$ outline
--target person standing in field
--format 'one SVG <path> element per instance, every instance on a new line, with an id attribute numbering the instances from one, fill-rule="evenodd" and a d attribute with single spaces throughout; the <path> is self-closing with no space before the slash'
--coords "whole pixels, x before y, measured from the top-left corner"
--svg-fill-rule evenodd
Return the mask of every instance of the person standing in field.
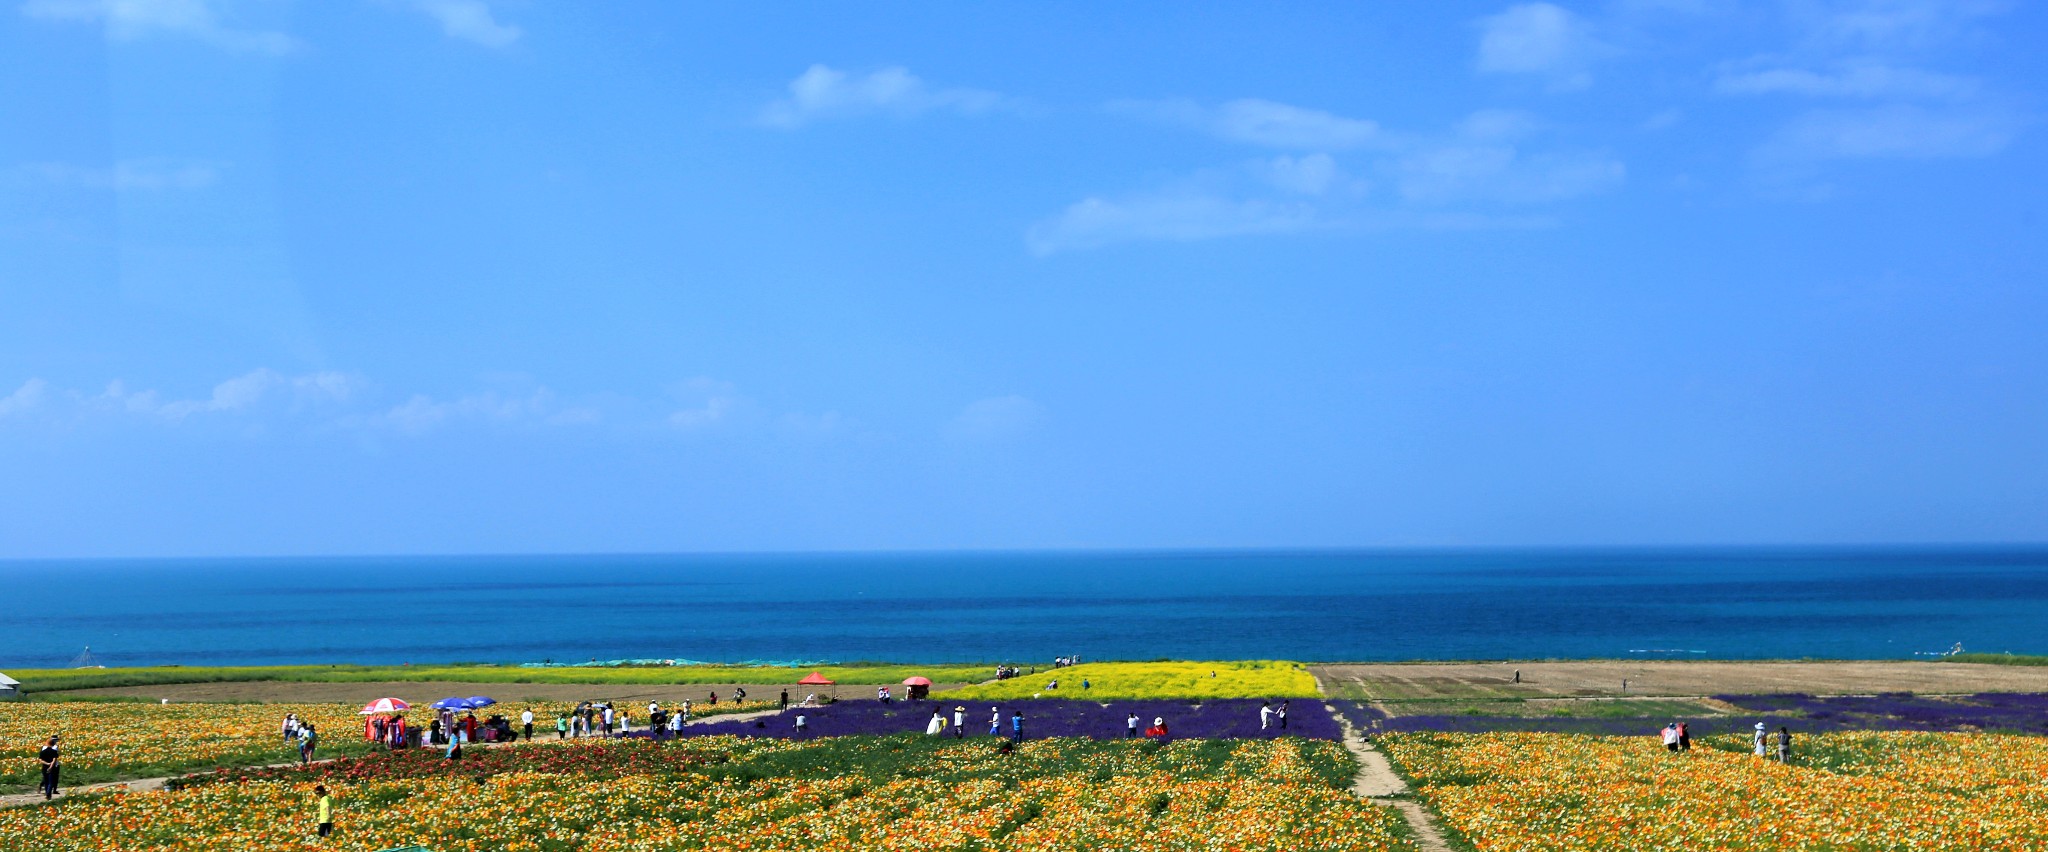
<path id="1" fill-rule="evenodd" d="M 1777 760 L 1782 763 L 1789 763 L 1789 759 L 1791 750 L 1792 736 L 1789 732 L 1788 728 L 1781 726 L 1778 736 L 1777 751 Z"/>
<path id="2" fill-rule="evenodd" d="M 942 712 L 935 709 L 930 719 L 927 724 L 925 732 L 928 735 L 940 735 L 944 730 L 946 723 Z"/>
<path id="3" fill-rule="evenodd" d="M 779 701 L 779 710 L 787 710 L 789 703 L 789 691 L 785 689 L 781 691 Z"/>
<path id="4" fill-rule="evenodd" d="M 1674 753 L 1679 750 L 1678 741 L 1678 733 L 1677 724 L 1674 722 L 1666 726 L 1662 731 L 1662 741 L 1667 750 Z"/>
<path id="5" fill-rule="evenodd" d="M 1139 729 L 1140 717 L 1134 712 L 1129 712 L 1126 721 L 1127 731 L 1126 738 L 1137 738 L 1139 734 Z"/>
<path id="6" fill-rule="evenodd" d="M 1012 737 L 1013 741 L 1021 743 L 1024 737 L 1024 717 L 1020 709 L 1012 712 L 1011 718 L 1012 730 Z"/>
<path id="7" fill-rule="evenodd" d="M 523 738 L 530 742 L 533 738 L 534 730 L 535 714 L 530 706 L 522 711 L 521 717 L 524 728 Z"/>
<path id="8" fill-rule="evenodd" d="M 299 748 L 302 765 L 309 765 L 314 752 L 318 738 L 317 727 L 307 722 L 301 729 Z"/>
<path id="9" fill-rule="evenodd" d="M 956 739 L 964 738 L 964 730 L 965 710 L 964 705 L 956 705 L 953 712 L 952 723 L 953 729 Z"/>
<path id="10" fill-rule="evenodd" d="M 1761 759 L 1767 757 L 1767 741 L 1769 737 L 1765 723 L 1759 722 L 1754 724 L 1753 747 L 1754 756 Z"/>
<path id="11" fill-rule="evenodd" d="M 321 838 L 326 838 L 330 836 L 334 828 L 332 796 L 324 785 L 316 785 L 313 791 L 316 797 L 316 807 L 317 835 Z"/>
<path id="12" fill-rule="evenodd" d="M 1260 710 L 1260 729 L 1262 732 L 1269 729 L 1274 712 L 1274 710 L 1269 701 L 1263 701 Z"/>
<path id="13" fill-rule="evenodd" d="M 558 712 L 557 718 L 554 725 L 558 735 L 558 740 L 565 740 L 568 735 L 569 724 L 567 714 Z"/>
<path id="14" fill-rule="evenodd" d="M 38 753 L 38 759 L 41 771 L 40 789 L 48 800 L 58 794 L 61 766 L 60 736 L 54 735 L 48 739 L 47 743 Z"/>
<path id="15" fill-rule="evenodd" d="M 1278 728 L 1282 730 L 1286 730 L 1288 726 L 1287 722 L 1289 707 L 1289 700 L 1283 700 L 1275 713 Z"/>
<path id="16" fill-rule="evenodd" d="M 991 706 L 991 720 L 989 732 L 990 737 L 999 735 L 1001 718 L 997 707 Z"/>
<path id="17" fill-rule="evenodd" d="M 1684 752 L 1689 752 L 1691 745 L 1691 740 L 1687 723 L 1680 721 L 1677 725 L 1679 741 L 1679 751 Z"/>

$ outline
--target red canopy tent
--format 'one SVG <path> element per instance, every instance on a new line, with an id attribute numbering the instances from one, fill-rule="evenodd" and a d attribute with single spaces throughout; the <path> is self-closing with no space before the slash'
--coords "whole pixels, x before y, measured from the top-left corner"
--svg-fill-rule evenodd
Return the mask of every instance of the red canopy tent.
<path id="1" fill-rule="evenodd" d="M 798 681 L 798 685 L 816 686 L 820 685 L 831 686 L 835 684 L 835 681 L 825 677 L 819 672 L 814 672 Z"/>
<path id="2" fill-rule="evenodd" d="M 930 679 L 920 676 L 914 676 L 906 679 L 902 682 L 908 689 L 908 698 L 915 700 L 921 700 L 929 697 L 929 690 L 933 683 Z"/>

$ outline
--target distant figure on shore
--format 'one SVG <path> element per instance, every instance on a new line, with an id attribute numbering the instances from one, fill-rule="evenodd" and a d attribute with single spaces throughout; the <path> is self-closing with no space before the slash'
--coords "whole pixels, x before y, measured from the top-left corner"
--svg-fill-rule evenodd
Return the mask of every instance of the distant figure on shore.
<path id="1" fill-rule="evenodd" d="M 1777 760 L 1782 763 L 1789 763 L 1789 759 L 1791 750 L 1792 736 L 1789 732 L 1788 728 L 1781 726 L 1778 736 Z"/>
<path id="2" fill-rule="evenodd" d="M 1767 746 L 1768 734 L 1765 723 L 1760 721 L 1754 724 L 1753 743 L 1754 756 L 1758 758 L 1765 758 L 1767 754 Z"/>

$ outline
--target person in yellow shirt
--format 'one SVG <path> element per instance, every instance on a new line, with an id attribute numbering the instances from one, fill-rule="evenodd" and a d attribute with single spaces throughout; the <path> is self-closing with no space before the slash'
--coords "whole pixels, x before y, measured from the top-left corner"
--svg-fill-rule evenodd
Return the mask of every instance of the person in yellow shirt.
<path id="1" fill-rule="evenodd" d="M 314 792 L 317 797 L 316 803 L 317 819 L 317 832 L 319 837 L 326 838 L 333 832 L 333 806 L 332 797 L 324 785 L 316 785 Z"/>

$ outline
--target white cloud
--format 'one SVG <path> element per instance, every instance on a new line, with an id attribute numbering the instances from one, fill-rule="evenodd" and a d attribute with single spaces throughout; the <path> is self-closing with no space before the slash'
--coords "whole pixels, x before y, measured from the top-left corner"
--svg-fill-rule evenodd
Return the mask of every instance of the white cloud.
<path id="1" fill-rule="evenodd" d="M 1894 98 L 1949 100 L 1968 98 L 1978 94 L 1980 82 L 1973 78 L 1892 66 L 1874 61 L 1842 63 L 1827 72 L 1793 67 L 1779 67 L 1745 71 L 1725 70 L 1715 81 L 1715 89 L 1721 93 L 1746 95 L 1773 94 L 1863 99 Z"/>
<path id="2" fill-rule="evenodd" d="M 549 425 L 593 423 L 600 419 L 597 412 L 588 408 L 565 407 L 559 403 L 554 393 L 546 388 L 538 388 L 523 395 L 487 391 L 463 396 L 450 400 L 438 400 L 423 394 L 415 394 L 404 403 L 390 408 L 364 422 L 371 427 L 388 427 L 407 434 L 422 434 L 454 422 L 467 421 L 503 424 L 522 423 Z"/>
<path id="3" fill-rule="evenodd" d="M 346 402 L 361 386 L 361 380 L 340 372 L 321 372 L 289 377 L 265 367 L 219 383 L 207 398 L 159 402 L 154 391 L 125 394 L 117 381 L 103 397 L 120 403 L 127 410 L 179 420 L 202 413 L 247 411 L 267 402 L 277 402 L 294 408 L 333 402 Z"/>
<path id="4" fill-rule="evenodd" d="M 482 0 L 412 0 L 413 5 L 438 21 L 446 35 L 490 47 L 506 47 L 517 41 L 523 33 L 519 27 L 497 22 L 489 5 Z"/>
<path id="5" fill-rule="evenodd" d="M 1590 35 L 1589 26 L 1573 13 L 1551 3 L 1537 2 L 1517 5 L 1478 22 L 1481 33 L 1475 68 L 1482 73 L 1524 74 L 1546 77 L 1554 89 L 1581 89 L 1592 82 L 1588 66 L 1605 47 Z"/>
<path id="6" fill-rule="evenodd" d="M 1801 19 L 1815 44 L 1861 49 L 1919 50 L 1963 40 L 1978 33 L 1978 19 L 2005 11 L 2011 4 L 1997 0 L 1835 0 L 1794 4 L 1795 17 Z"/>
<path id="7" fill-rule="evenodd" d="M 670 425 L 685 429 L 703 428 L 726 421 L 740 411 L 745 402 L 732 384 L 705 377 L 697 377 L 674 389 L 673 395 L 687 401 L 684 407 L 672 410 L 666 418 Z"/>
<path id="8" fill-rule="evenodd" d="M 906 116 L 941 110 L 966 115 L 982 113 L 1003 105 L 1005 100 L 997 93 L 967 88 L 933 88 L 902 67 L 889 67 L 864 75 L 852 74 L 816 63 L 788 84 L 788 96 L 766 105 L 758 116 L 761 122 L 772 127 L 795 128 L 819 120 L 875 114 Z"/>
<path id="9" fill-rule="evenodd" d="M 1112 111 L 1190 126 L 1227 141 L 1283 149 L 1333 151 L 1363 147 L 1384 141 L 1378 124 L 1369 120 L 1344 117 L 1328 112 L 1260 99 L 1238 99 L 1207 108 L 1187 99 L 1160 101 L 1119 101 L 1109 104 Z"/>
<path id="10" fill-rule="evenodd" d="M 1179 192 L 1118 199 L 1088 198 L 1069 206 L 1057 216 L 1033 226 L 1026 235 L 1032 252 L 1042 255 L 1069 250 L 1093 248 L 1122 242 L 1162 240 L 1183 242 L 1231 236 L 1296 231 L 1313 225 L 1316 217 L 1309 206 L 1258 199 L 1235 199 L 1208 192 Z"/>
<path id="11" fill-rule="evenodd" d="M 1399 191 L 1408 200 L 1433 204 L 1475 201 L 1528 204 L 1559 201 L 1604 191 L 1622 182 L 1627 170 L 1620 161 L 1600 152 L 1563 151 L 1526 154 L 1513 146 L 1477 143 L 1451 143 L 1420 150 L 1401 158 L 1395 166 Z"/>
<path id="12" fill-rule="evenodd" d="M 288 53 L 297 48 L 297 41 L 284 33 L 231 26 L 222 22 L 221 4 L 212 0 L 28 0 L 21 7 L 22 14 L 42 20 L 102 23 L 108 38 L 118 41 L 129 41 L 157 37 L 180 37 L 189 38 L 229 50 L 276 55 Z"/>
<path id="13" fill-rule="evenodd" d="M 968 405 L 945 425 L 943 432 L 949 440 L 961 443 L 997 443 L 1020 439 L 1039 429 L 1046 420 L 1046 411 L 1037 403 L 1020 395 L 1006 395 L 978 400 Z"/>
<path id="14" fill-rule="evenodd" d="M 1344 177 L 1333 157 L 1324 152 L 1296 157 L 1282 155 L 1262 164 L 1266 180 L 1275 187 L 1284 191 L 1304 195 L 1321 195 L 1327 193 Z"/>
<path id="15" fill-rule="evenodd" d="M 2000 110 L 1983 108 L 1932 108 L 1910 105 L 1892 105 L 1856 110 L 1812 110 L 1797 117 L 1755 152 L 1756 158 L 1762 165 L 1832 159 L 1916 159 L 1986 157 L 2004 149 L 2018 131 L 2018 119 Z"/>
<path id="16" fill-rule="evenodd" d="M 30 378 L 6 397 L 0 397 L 0 419 L 25 414 L 40 407 L 47 395 L 47 383 L 39 378 Z"/>
<path id="17" fill-rule="evenodd" d="M 199 189 L 214 185 L 219 175 L 217 167 L 209 163 L 163 158 L 126 159 L 103 169 L 60 163 L 36 163 L 23 166 L 24 171 L 52 184 L 119 191 L 154 191 Z"/>

